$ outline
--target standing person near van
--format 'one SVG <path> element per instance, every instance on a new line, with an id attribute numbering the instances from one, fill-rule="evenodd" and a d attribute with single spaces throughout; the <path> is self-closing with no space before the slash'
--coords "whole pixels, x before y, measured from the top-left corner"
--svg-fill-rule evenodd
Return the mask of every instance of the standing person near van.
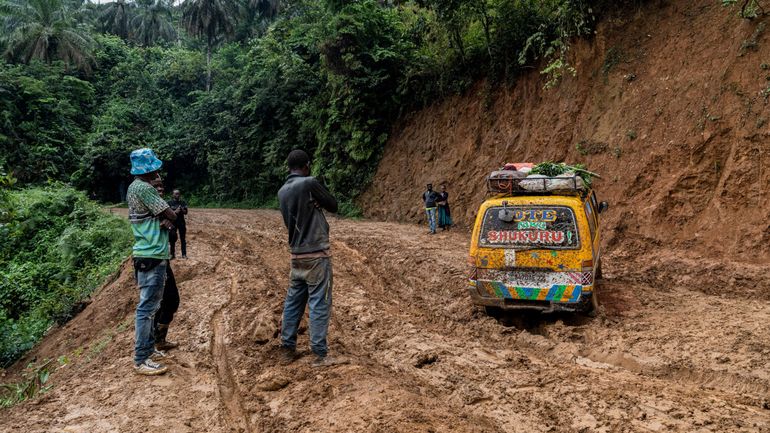
<path id="1" fill-rule="evenodd" d="M 285 183 L 277 193 L 282 217 L 287 228 L 291 255 L 290 285 L 285 298 L 281 334 L 281 361 L 286 365 L 298 357 L 296 350 L 298 328 L 305 309 L 305 303 L 309 305 L 309 327 L 311 348 L 316 357 L 312 363 L 313 367 L 329 366 L 346 362 L 328 356 L 327 336 L 332 307 L 332 266 L 329 236 L 329 226 L 322 210 L 335 213 L 338 209 L 338 202 L 321 183 L 310 175 L 310 159 L 306 152 L 299 150 L 294 150 L 288 154 L 287 163 L 290 173 Z"/>
<path id="2" fill-rule="evenodd" d="M 452 223 L 450 209 L 448 202 L 448 197 L 449 195 L 446 191 L 445 185 L 440 185 L 441 191 L 438 195 L 437 201 L 438 209 L 438 223 L 439 227 L 443 230 L 447 230 L 451 227 Z"/>
<path id="3" fill-rule="evenodd" d="M 437 203 L 438 195 L 433 189 L 432 184 L 427 184 L 427 190 L 423 193 L 422 197 L 424 204 L 429 227 L 429 234 L 436 234 L 437 212 Z"/>
<path id="4" fill-rule="evenodd" d="M 167 367 L 150 359 L 154 352 L 154 343 L 153 322 L 162 300 L 169 255 L 168 230 L 172 227 L 177 215 L 160 196 L 151 183 L 160 179 L 159 170 L 163 164 L 151 149 L 145 148 L 130 152 L 131 173 L 136 178 L 128 187 L 127 196 L 129 219 L 135 240 L 133 248 L 133 259 L 136 279 L 139 289 L 139 301 L 137 305 L 135 317 L 135 347 L 134 354 L 135 372 L 144 375 L 156 375 L 166 373 Z M 167 220 L 161 221 L 164 216 Z"/>
<path id="5" fill-rule="evenodd" d="M 177 219 L 175 222 L 175 228 L 169 234 L 171 247 L 170 252 L 172 260 L 175 256 L 175 246 L 178 238 L 180 241 L 181 252 L 183 260 L 187 258 L 186 250 L 186 224 L 185 217 L 188 213 L 187 203 L 181 199 L 181 193 L 179 189 L 174 189 L 172 195 L 172 199 L 167 202 L 170 207 L 177 215 Z"/>

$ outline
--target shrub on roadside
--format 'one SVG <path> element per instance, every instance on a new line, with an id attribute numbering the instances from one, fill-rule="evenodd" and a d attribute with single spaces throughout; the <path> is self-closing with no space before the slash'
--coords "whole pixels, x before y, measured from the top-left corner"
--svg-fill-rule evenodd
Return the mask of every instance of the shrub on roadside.
<path id="1" fill-rule="evenodd" d="M 82 193 L 64 185 L 53 185 L 48 187 L 17 190 L 3 190 L 0 196 L 0 209 L 10 210 L 0 222 L 0 366 L 8 365 L 36 343 L 51 325 L 64 322 L 70 318 L 76 305 L 92 293 L 129 253 L 132 239 L 126 220 L 107 213 Z"/>

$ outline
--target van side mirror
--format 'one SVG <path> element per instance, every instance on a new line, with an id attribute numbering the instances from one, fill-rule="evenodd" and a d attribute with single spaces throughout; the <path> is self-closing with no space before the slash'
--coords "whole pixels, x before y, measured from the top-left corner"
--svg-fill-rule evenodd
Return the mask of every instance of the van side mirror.
<path id="1" fill-rule="evenodd" d="M 608 202 L 604 201 L 603 201 L 599 203 L 598 212 L 601 213 L 605 211 L 609 208 L 609 206 Z"/>

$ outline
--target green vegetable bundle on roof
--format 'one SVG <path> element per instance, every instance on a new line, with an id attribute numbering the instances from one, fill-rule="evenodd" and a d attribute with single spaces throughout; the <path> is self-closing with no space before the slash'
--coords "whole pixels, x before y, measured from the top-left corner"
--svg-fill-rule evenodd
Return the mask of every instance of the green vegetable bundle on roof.
<path id="1" fill-rule="evenodd" d="M 586 186 L 590 186 L 593 178 L 594 177 L 601 178 L 598 174 L 587 170 L 584 164 L 569 165 L 565 163 L 555 163 L 550 161 L 546 161 L 538 164 L 533 167 L 530 172 L 532 174 L 538 174 L 549 177 L 554 177 L 566 174 L 573 173 L 577 175 L 582 179 Z"/>

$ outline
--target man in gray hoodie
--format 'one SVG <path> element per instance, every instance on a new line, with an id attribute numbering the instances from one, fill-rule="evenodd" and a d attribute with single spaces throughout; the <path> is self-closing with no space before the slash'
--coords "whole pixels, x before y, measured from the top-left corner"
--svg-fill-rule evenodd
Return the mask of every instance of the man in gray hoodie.
<path id="1" fill-rule="evenodd" d="M 287 162 L 290 173 L 285 183 L 278 192 L 278 196 L 281 213 L 288 231 L 291 256 L 290 286 L 285 299 L 281 335 L 281 359 L 283 363 L 288 364 L 297 358 L 296 345 L 298 328 L 305 309 L 305 303 L 309 304 L 309 318 L 310 344 L 316 358 L 312 363 L 313 367 L 330 366 L 343 362 L 328 355 L 327 335 L 332 306 L 332 267 L 329 236 L 329 226 L 322 210 L 336 213 L 338 209 L 337 201 L 321 183 L 310 175 L 310 158 L 303 150 L 294 150 L 288 155 Z"/>

